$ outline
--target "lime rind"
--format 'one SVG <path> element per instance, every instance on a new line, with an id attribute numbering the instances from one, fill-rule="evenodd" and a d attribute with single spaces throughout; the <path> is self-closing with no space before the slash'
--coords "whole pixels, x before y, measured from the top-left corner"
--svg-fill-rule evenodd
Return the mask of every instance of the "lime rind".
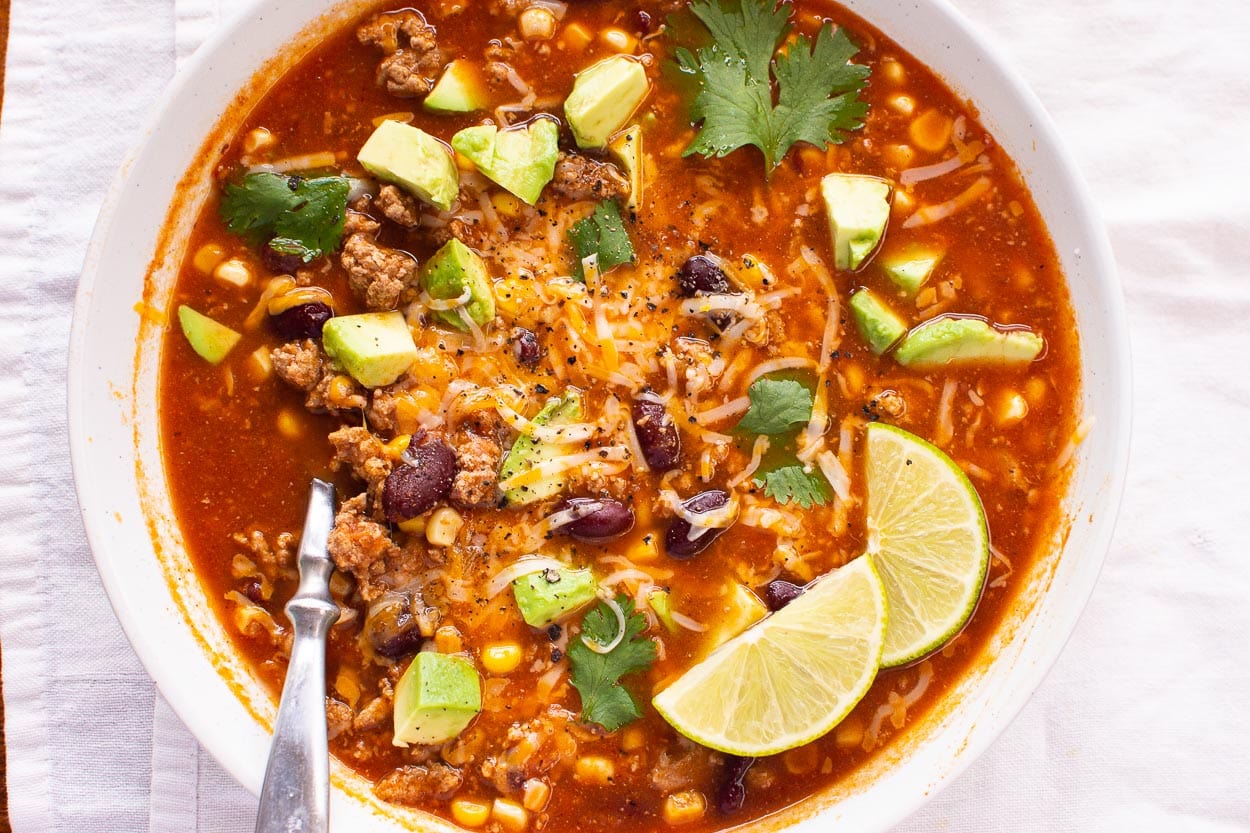
<path id="1" fill-rule="evenodd" d="M 982 503 L 967 475 L 941 449 L 897 427 L 877 423 L 867 426 L 869 548 L 885 586 L 890 614 L 881 667 L 896 667 L 917 661 L 944 645 L 961 630 L 973 614 L 983 590 L 989 564 L 989 534 Z"/>
<path id="2" fill-rule="evenodd" d="M 780 753 L 815 740 L 841 722 L 870 689 L 880 664 L 887 625 L 886 589 L 871 556 L 864 555 L 808 587 L 804 595 L 715 650 L 652 700 L 657 710 L 678 732 L 702 745 L 730 754 L 754 757 Z"/>

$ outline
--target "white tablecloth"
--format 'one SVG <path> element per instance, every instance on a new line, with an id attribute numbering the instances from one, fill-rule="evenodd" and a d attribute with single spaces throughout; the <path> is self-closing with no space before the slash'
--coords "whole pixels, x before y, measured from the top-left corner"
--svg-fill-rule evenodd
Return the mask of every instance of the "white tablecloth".
<path id="1" fill-rule="evenodd" d="M 986 755 L 899 831 L 1250 831 L 1250 456 L 1250 5 L 1240 0 L 1100 0 L 958 0 L 964 11 L 1001 42 L 1052 113 L 1090 182 L 1111 230 L 1133 325 L 1136 383 L 1134 456 L 1119 532 L 1096 593 L 1063 657 L 1023 714 Z M 16 833 L 251 831 L 254 800 L 207 757 L 159 697 L 122 636 L 92 566 L 72 493 L 64 426 L 65 361 L 73 292 L 95 215 L 118 163 L 176 66 L 241 0 L 13 0 L 7 83 L 0 135 L 0 595 L 10 807 Z"/>

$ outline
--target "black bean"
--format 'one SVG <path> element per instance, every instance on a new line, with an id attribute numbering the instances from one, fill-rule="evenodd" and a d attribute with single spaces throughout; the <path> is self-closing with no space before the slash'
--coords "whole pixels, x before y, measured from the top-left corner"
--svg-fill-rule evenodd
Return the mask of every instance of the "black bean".
<path id="1" fill-rule="evenodd" d="M 262 586 L 259 580 L 253 578 L 248 580 L 243 586 L 242 590 L 243 594 L 251 601 L 257 604 L 263 604 L 265 600 L 263 595 Z"/>
<path id="2" fill-rule="evenodd" d="M 375 651 L 379 654 L 390 659 L 396 659 L 419 650 L 423 640 L 419 630 L 417 618 L 412 614 L 412 597 L 407 593 L 387 593 L 370 607 L 365 618 L 363 628 Z"/>
<path id="3" fill-rule="evenodd" d="M 669 556 L 681 560 L 689 559 L 703 551 L 718 537 L 724 532 L 726 528 L 711 528 L 694 540 L 688 538 L 693 526 L 683 518 L 678 517 L 671 524 L 665 535 L 665 547 Z M 718 490 L 709 490 L 696 495 L 683 502 L 682 507 L 692 513 L 700 514 L 722 508 L 729 502 L 729 496 L 726 492 Z"/>
<path id="4" fill-rule="evenodd" d="M 632 417 L 641 450 L 648 465 L 656 471 L 666 471 L 671 469 L 677 464 L 681 449 L 680 435 L 675 422 L 663 404 L 649 399 L 637 399 L 632 406 Z"/>
<path id="5" fill-rule="evenodd" d="M 385 517 L 392 522 L 400 522 L 423 514 L 449 494 L 457 468 L 455 454 L 448 445 L 437 439 L 416 448 L 410 448 L 404 455 L 405 463 L 397 466 L 384 481 L 382 492 L 382 504 Z"/>
<path id="6" fill-rule="evenodd" d="M 756 758 L 728 755 L 725 762 L 725 770 L 717 794 L 717 808 L 720 813 L 726 815 L 733 814 L 742 808 L 745 799 L 746 789 L 743 780 L 747 772 L 755 762 Z"/>
<path id="7" fill-rule="evenodd" d="M 641 9 L 636 9 L 633 14 L 633 24 L 637 33 L 644 36 L 651 33 L 654 25 L 654 20 L 651 14 Z"/>
<path id="8" fill-rule="evenodd" d="M 577 519 L 560 526 L 556 530 L 579 540 L 590 542 L 598 542 L 609 541 L 627 533 L 633 528 L 635 520 L 634 510 L 617 500 L 606 498 L 574 497 L 564 501 L 557 507 L 557 511 L 586 507 L 587 513 Z"/>
<path id="9" fill-rule="evenodd" d="M 727 293 L 730 287 L 726 274 L 715 261 L 705 255 L 695 255 L 688 259 L 678 271 L 677 278 L 680 294 L 685 297 L 692 297 L 700 293 Z"/>
<path id="10" fill-rule="evenodd" d="M 775 611 L 781 609 L 803 593 L 802 587 L 783 580 L 774 580 L 765 587 L 765 600 L 770 610 Z"/>
<path id="11" fill-rule="evenodd" d="M 282 253 L 274 249 L 268 242 L 259 248 L 261 261 L 268 270 L 275 273 L 293 275 L 297 270 L 305 265 L 304 261 L 300 255 Z"/>
<path id="12" fill-rule="evenodd" d="M 524 328 L 516 328 L 512 334 L 512 345 L 515 357 L 520 364 L 533 367 L 541 360 L 543 353 L 536 334 L 532 331 Z"/>
<path id="13" fill-rule="evenodd" d="M 292 307 L 270 317 L 270 323 L 275 332 L 284 340 L 289 341 L 320 338 L 324 325 L 333 315 L 333 311 L 329 305 L 319 302 L 313 302 Z"/>

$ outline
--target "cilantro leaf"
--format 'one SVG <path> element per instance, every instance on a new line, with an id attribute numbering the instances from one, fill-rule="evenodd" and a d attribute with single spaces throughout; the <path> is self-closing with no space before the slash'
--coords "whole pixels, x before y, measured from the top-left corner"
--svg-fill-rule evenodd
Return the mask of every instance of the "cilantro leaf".
<path id="1" fill-rule="evenodd" d="M 575 253 L 575 267 L 574 276 L 581 281 L 585 280 L 583 259 L 593 254 L 597 256 L 600 274 L 604 274 L 619 265 L 634 261 L 635 253 L 620 212 L 619 204 L 614 200 L 600 202 L 592 215 L 575 224 L 567 233 Z"/>
<path id="2" fill-rule="evenodd" d="M 350 185 L 347 178 L 334 176 L 307 179 L 267 172 L 247 174 L 239 183 L 226 183 L 218 212 L 228 229 L 258 245 L 267 242 L 280 254 L 296 254 L 306 262 L 336 249 L 341 241 Z"/>
<path id="3" fill-rule="evenodd" d="M 782 52 L 774 54 L 789 32 L 790 6 L 769 0 L 694 0 L 690 8 L 711 34 L 713 42 L 694 51 L 680 47 L 675 53 L 679 69 L 698 80 L 699 90 L 690 109 L 691 118 L 703 126 L 683 155 L 723 156 L 739 148 L 753 144 L 763 153 L 767 171 L 771 172 L 795 143 L 802 141 L 822 147 L 845 140 L 845 133 L 861 127 L 868 107 L 859 97 L 870 71 L 868 67 L 849 63 L 857 50 L 843 29 L 834 30 L 828 22 L 819 29 L 814 43 L 805 34 L 794 38 Z"/>
<path id="4" fill-rule="evenodd" d="M 568 652 L 571 669 L 570 679 L 581 695 L 583 721 L 597 723 L 611 732 L 642 716 L 636 699 L 618 682 L 623 675 L 647 669 L 656 659 L 656 645 L 651 639 L 638 637 L 646 627 L 646 618 L 634 610 L 633 601 L 623 593 L 615 599 L 625 615 L 625 632 L 619 643 L 609 652 L 600 654 L 587 647 L 582 638 L 604 645 L 610 644 L 617 635 L 618 623 L 615 614 L 606 602 L 602 602 L 586 614 L 582 622 L 581 638 L 571 640 Z"/>
<path id="5" fill-rule="evenodd" d="M 772 498 L 782 505 L 787 505 L 792 502 L 796 503 L 804 509 L 810 509 L 812 505 L 824 505 L 829 499 L 829 493 L 820 472 L 807 472 L 802 465 L 795 464 L 780 467 L 771 471 L 756 475 L 753 481 L 757 486 L 763 486 L 765 495 Z"/>
<path id="6" fill-rule="evenodd" d="M 795 380 L 776 380 L 762 377 L 751 384 L 748 390 L 750 406 L 738 424 L 737 429 L 756 434 L 774 435 L 784 433 L 794 424 L 806 422 L 810 419 L 813 406 L 813 396 L 808 388 Z"/>

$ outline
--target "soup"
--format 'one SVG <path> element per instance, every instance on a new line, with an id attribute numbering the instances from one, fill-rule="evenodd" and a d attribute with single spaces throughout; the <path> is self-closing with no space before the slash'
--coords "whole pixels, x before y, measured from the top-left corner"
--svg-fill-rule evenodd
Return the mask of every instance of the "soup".
<path id="1" fill-rule="evenodd" d="M 279 691 L 293 635 L 282 608 L 296 588 L 295 551 L 310 477 L 332 479 L 342 499 L 330 545 L 340 616 L 328 639 L 327 717 L 332 753 L 373 783 L 378 797 L 486 830 L 724 829 L 808 799 L 895 743 L 975 664 L 1018 591 L 1013 575 L 1050 553 L 1078 425 L 1078 343 L 1066 288 L 1047 234 L 1020 176 L 968 105 L 884 35 L 838 6 L 820 0 L 612 4 L 496 0 L 479 9 L 434 0 L 415 7 L 382 5 L 322 41 L 271 87 L 216 155 L 218 187 L 195 224 L 176 286 L 160 381 L 163 458 L 185 543 L 224 624 L 261 679 Z"/>

